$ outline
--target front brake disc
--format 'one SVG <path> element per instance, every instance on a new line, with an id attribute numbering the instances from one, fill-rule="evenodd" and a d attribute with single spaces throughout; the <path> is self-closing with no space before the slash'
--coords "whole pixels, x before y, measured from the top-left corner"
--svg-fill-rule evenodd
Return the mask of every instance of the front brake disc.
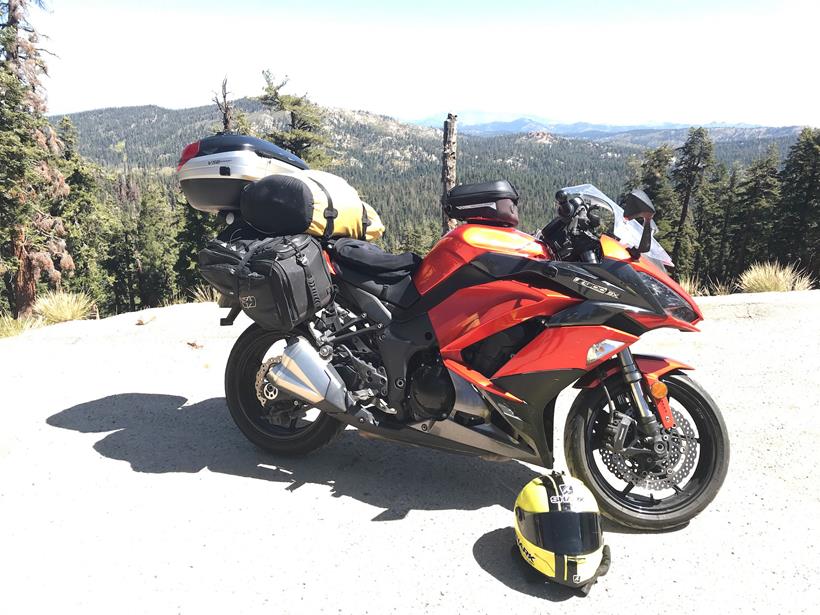
<path id="1" fill-rule="evenodd" d="M 672 488 L 685 479 L 694 466 L 697 456 L 696 436 L 690 422 L 679 412 L 672 410 L 676 423 L 676 428 L 665 431 L 669 437 L 669 453 L 659 469 L 650 471 L 641 470 L 637 462 L 622 455 L 608 450 L 604 447 L 600 448 L 601 457 L 607 469 L 620 479 L 628 483 L 632 483 L 636 486 L 655 491 Z"/>

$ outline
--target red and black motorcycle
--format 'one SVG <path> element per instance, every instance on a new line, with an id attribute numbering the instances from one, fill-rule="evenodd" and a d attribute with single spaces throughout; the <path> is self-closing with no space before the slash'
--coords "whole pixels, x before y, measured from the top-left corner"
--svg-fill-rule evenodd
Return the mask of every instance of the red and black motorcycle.
<path id="1" fill-rule="evenodd" d="M 366 242 L 348 238 L 325 242 L 325 256 L 332 271 L 335 299 L 312 319 L 291 331 L 267 331 L 254 324 L 241 335 L 230 354 L 226 375 L 226 399 L 236 424 L 253 443 L 278 454 L 304 454 L 323 446 L 348 425 L 384 438 L 465 454 L 516 459 L 549 468 L 553 466 L 554 407 L 558 394 L 572 385 L 579 390 L 564 428 L 565 457 L 571 473 L 589 485 L 607 517 L 634 528 L 659 529 L 683 525 L 707 506 L 716 495 L 728 470 L 729 446 L 726 426 L 713 399 L 683 372 L 692 368 L 668 358 L 632 354 L 629 347 L 645 332 L 665 326 L 692 332 L 703 316 L 693 299 L 664 271 L 669 257 L 652 237 L 652 202 L 639 190 L 628 196 L 622 209 L 590 184 L 568 188 L 556 194 L 558 216 L 534 236 L 517 231 L 517 193 L 507 181 L 458 186 L 449 193 L 450 216 L 465 222 L 444 236 L 423 260 L 412 254 L 391 255 Z"/>

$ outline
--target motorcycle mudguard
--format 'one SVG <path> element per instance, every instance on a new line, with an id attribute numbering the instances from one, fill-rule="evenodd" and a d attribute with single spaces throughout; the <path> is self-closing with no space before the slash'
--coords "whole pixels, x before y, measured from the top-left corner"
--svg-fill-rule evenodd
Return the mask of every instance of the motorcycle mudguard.
<path id="1" fill-rule="evenodd" d="M 651 355 L 643 355 L 635 354 L 633 358 L 640 372 L 651 382 L 674 370 L 693 370 L 694 368 L 686 364 L 668 358 Z M 603 371 L 604 379 L 608 378 L 614 374 L 620 372 L 622 368 L 617 358 L 612 358 L 604 363 L 598 368 L 587 373 L 575 383 L 574 388 L 581 389 L 589 389 L 597 387 L 601 381 L 601 372 Z"/>

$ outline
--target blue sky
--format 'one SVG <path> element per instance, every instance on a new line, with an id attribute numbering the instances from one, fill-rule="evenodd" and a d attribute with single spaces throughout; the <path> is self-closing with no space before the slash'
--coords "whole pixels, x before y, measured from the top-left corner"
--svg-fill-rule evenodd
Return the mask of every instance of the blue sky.
<path id="1" fill-rule="evenodd" d="M 378 2 L 374 0 L 291 2 L 271 0 L 108 0 L 48 0 L 48 11 L 32 10 L 32 20 L 49 39 L 48 47 L 59 56 L 50 60 L 49 108 L 54 113 L 151 103 L 173 108 L 206 104 L 225 73 L 235 96 L 256 95 L 261 90 L 263 68 L 290 77 L 294 91 L 306 92 L 320 104 L 368 110 L 404 118 L 419 118 L 447 111 L 481 111 L 500 118 L 534 115 L 558 121 L 628 123 L 733 121 L 773 125 L 820 124 L 820 87 L 817 80 L 819 3 L 803 0 L 648 1 L 538 0 Z M 451 51 L 455 70 L 447 75 L 438 65 L 444 49 Z"/>

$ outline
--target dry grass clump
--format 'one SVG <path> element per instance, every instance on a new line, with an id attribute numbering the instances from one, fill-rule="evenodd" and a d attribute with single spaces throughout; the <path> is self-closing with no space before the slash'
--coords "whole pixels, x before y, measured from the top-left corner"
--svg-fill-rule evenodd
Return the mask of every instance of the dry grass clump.
<path id="1" fill-rule="evenodd" d="M 0 315 L 0 338 L 15 336 L 25 331 L 42 325 L 42 321 L 38 318 L 25 318 L 15 319 L 8 315 Z"/>
<path id="2" fill-rule="evenodd" d="M 699 277 L 690 275 L 682 275 L 678 281 L 681 287 L 691 296 L 708 296 L 709 294 L 708 287 L 702 283 Z"/>
<path id="3" fill-rule="evenodd" d="M 217 290 L 208 284 L 199 284 L 188 290 L 188 291 L 195 303 L 206 303 L 210 302 L 214 303 L 218 303 L 221 295 Z"/>
<path id="4" fill-rule="evenodd" d="M 52 324 L 74 320 L 87 319 L 94 309 L 94 304 L 91 298 L 84 293 L 78 293 L 58 291 L 51 291 L 39 296 L 34 305 L 34 313 L 43 320 L 45 324 Z"/>
<path id="5" fill-rule="evenodd" d="M 710 280 L 709 287 L 709 293 L 714 296 L 727 295 L 732 294 L 736 288 L 736 283 L 732 280 L 724 281 Z"/>
<path id="6" fill-rule="evenodd" d="M 744 292 L 752 293 L 759 292 L 781 292 L 805 290 L 810 290 L 813 286 L 814 282 L 810 275 L 798 269 L 794 264 L 782 265 L 776 262 L 761 262 L 754 264 L 742 273 L 738 282 L 738 287 Z"/>

